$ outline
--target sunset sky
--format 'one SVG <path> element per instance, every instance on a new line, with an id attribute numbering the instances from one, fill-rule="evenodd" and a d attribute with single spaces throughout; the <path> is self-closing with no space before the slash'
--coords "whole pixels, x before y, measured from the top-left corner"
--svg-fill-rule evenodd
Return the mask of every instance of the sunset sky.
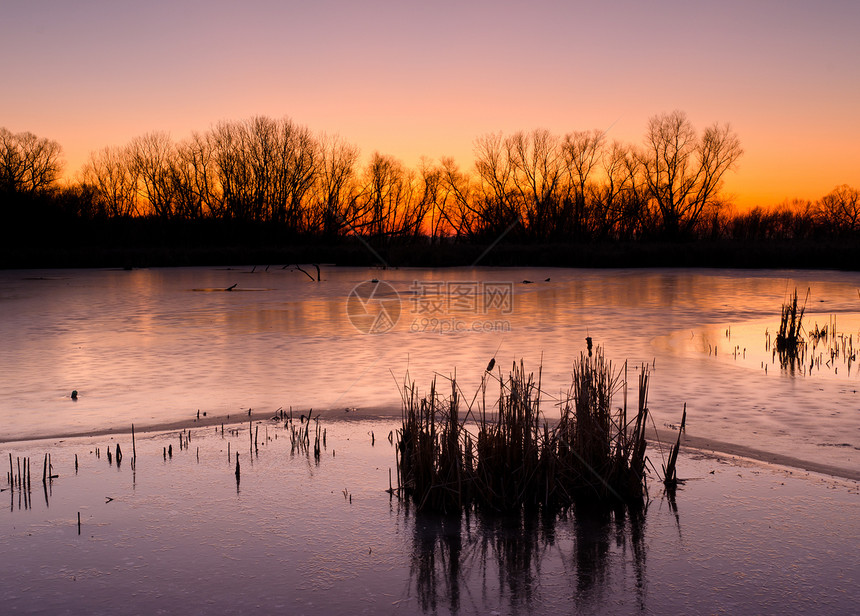
<path id="1" fill-rule="evenodd" d="M 816 199 L 842 183 L 860 186 L 860 1 L 684 1 L 588 3 L 562 0 L 437 2 L 319 0 L 315 2 L 194 0 L 127 2 L 115 0 L 4 0 L 0 13 L 0 124 L 13 132 L 29 131 L 58 141 L 64 148 L 68 176 L 75 173 L 94 149 L 123 144 L 148 131 L 167 131 L 177 141 L 224 120 L 241 120 L 255 115 L 288 116 L 318 133 L 337 133 L 369 155 L 376 150 L 416 167 L 420 157 L 452 156 L 471 169 L 473 139 L 487 133 L 545 128 L 559 135 L 575 130 L 608 129 L 608 138 L 640 144 L 649 116 L 681 108 L 699 130 L 715 121 L 731 123 L 746 152 L 725 187 L 739 205 L 774 204 L 792 197 Z"/>

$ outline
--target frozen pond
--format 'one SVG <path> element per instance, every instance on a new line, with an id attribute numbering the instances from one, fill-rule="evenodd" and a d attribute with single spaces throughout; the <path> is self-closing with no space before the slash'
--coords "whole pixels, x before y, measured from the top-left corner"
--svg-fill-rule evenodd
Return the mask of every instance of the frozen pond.
<path id="1" fill-rule="evenodd" d="M 292 268 L 3 271 L 0 281 L 0 466 L 30 458 L 33 482 L 26 490 L 0 483 L 0 603 L 3 613 L 111 613 L 472 614 L 639 613 L 850 614 L 860 595 L 860 498 L 858 482 L 686 449 L 678 465 L 683 484 L 672 502 L 652 473 L 648 509 L 639 517 L 573 508 L 560 516 L 422 515 L 385 492 L 396 457 L 387 436 L 399 426 L 399 385 L 408 374 L 425 392 L 435 374 L 456 376 L 464 392 L 475 392 L 491 358 L 505 372 L 515 360 L 542 374 L 545 414 L 569 385 L 571 364 L 591 338 L 633 382 L 645 363 L 652 374 L 648 403 L 659 429 L 677 424 L 686 402 L 688 437 L 814 462 L 848 478 L 860 471 L 860 403 L 855 348 L 860 342 L 860 274 L 826 272 L 515 269 L 385 270 L 323 267 L 320 283 Z M 834 333 L 809 346 L 802 362 L 785 368 L 771 349 L 782 303 L 795 288 L 807 300 L 804 324 Z M 320 459 L 293 449 L 284 422 L 268 419 L 280 408 L 319 415 L 327 436 Z M 48 452 L 56 477 L 42 486 L 42 463 Z M 132 469 L 131 423 L 137 425 L 137 462 Z M 146 433 L 141 428 L 175 422 L 185 427 Z M 106 458 L 120 444 L 124 461 Z M 652 446 L 648 454 L 659 468 L 661 453 Z"/>
<path id="2" fill-rule="evenodd" d="M 136 435 L 137 465 L 131 470 L 131 435 L 0 444 L 0 460 L 29 456 L 34 465 L 31 490 L 3 490 L 6 512 L 0 511 L 0 598 L 4 613 L 75 614 L 236 613 L 347 614 L 514 614 L 603 613 L 852 614 L 860 591 L 860 558 L 858 554 L 860 499 L 856 483 L 749 462 L 685 453 L 678 472 L 689 480 L 677 491 L 676 509 L 654 482 L 647 513 L 635 518 L 573 510 L 558 518 L 419 514 L 385 492 L 395 452 L 387 437 L 394 420 L 323 421 L 328 436 L 320 458 L 291 450 L 289 436 L 279 421 L 254 423 L 260 446 L 252 448 L 248 426 L 194 429 L 188 447 L 179 449 L 179 433 Z M 43 489 L 40 464 L 49 451 L 56 479 Z M 106 451 L 119 443 L 125 455 L 120 467 L 107 461 Z M 235 479 L 235 452 L 240 452 L 240 482 Z"/>
<path id="3" fill-rule="evenodd" d="M 854 366 L 822 367 L 799 375 L 782 369 L 765 349 L 765 331 L 776 332 L 781 304 L 796 287 L 802 298 L 809 289 L 805 324 L 826 324 L 835 315 L 839 331 L 856 343 L 860 329 L 860 275 L 855 273 L 786 271 L 499 269 L 479 268 L 381 270 L 322 266 L 322 282 L 312 282 L 317 272 L 306 265 L 307 275 L 292 268 L 189 268 L 122 271 L 92 270 L 0 271 L 0 439 L 79 433 L 191 419 L 199 410 L 211 416 L 272 412 L 279 407 L 341 413 L 348 408 L 365 415 L 398 413 L 398 384 L 407 373 L 426 389 L 434 373 L 457 376 L 463 390 L 474 392 L 491 357 L 503 371 L 520 358 L 533 371 L 542 363 L 548 413 L 552 398 L 568 388 L 571 362 L 584 350 L 587 335 L 620 367 L 626 360 L 632 376 L 643 362 L 652 367 L 650 407 L 658 425 L 677 423 L 684 403 L 688 409 L 688 433 L 853 470 L 860 468 L 860 375 Z M 392 323 L 373 320 L 383 312 Z M 369 294 L 372 279 L 383 281 Z M 357 315 L 364 305 L 370 319 Z"/>

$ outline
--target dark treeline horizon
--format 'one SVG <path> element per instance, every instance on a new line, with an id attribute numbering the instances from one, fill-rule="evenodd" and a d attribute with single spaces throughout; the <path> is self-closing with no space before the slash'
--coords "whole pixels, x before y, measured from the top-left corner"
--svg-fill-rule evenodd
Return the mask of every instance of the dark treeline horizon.
<path id="1" fill-rule="evenodd" d="M 274 242 L 302 239 L 332 243 L 354 235 L 378 244 L 420 242 L 425 244 L 486 243 L 502 238 L 511 243 L 628 242 L 707 239 L 752 240 L 793 240 L 856 237 L 860 232 L 860 190 L 843 184 L 816 201 L 791 200 L 775 207 L 735 211 L 721 193 L 723 180 L 743 154 L 739 138 L 728 125 L 714 124 L 698 133 L 681 110 L 650 117 L 642 144 L 611 143 L 601 131 L 575 131 L 559 137 L 545 130 L 479 136 L 474 142 L 474 169 L 464 172 L 453 158 L 422 162 L 412 170 L 393 157 L 375 152 L 361 165 L 358 148 L 335 136 L 317 135 L 288 118 L 255 117 L 246 120 L 221 122 L 207 131 L 175 143 L 166 133 L 150 132 L 124 145 L 94 152 L 73 181 L 61 183 L 61 145 L 47 138 L 0 128 L 0 215 L 13 243 L 37 241 L 41 233 L 61 236 L 63 228 L 89 229 L 88 242 L 121 228 L 130 233 L 124 241 L 134 242 L 134 229 L 175 228 L 163 236 L 181 244 L 180 230 L 203 234 L 227 224 L 239 229 L 268 228 L 248 235 Z"/>

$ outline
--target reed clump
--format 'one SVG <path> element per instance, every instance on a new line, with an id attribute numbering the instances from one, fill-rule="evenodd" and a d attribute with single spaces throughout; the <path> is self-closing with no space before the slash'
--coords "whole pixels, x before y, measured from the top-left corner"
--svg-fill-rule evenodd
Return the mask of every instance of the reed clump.
<path id="1" fill-rule="evenodd" d="M 302 415 L 298 426 L 294 425 L 291 416 L 285 424 L 285 427 L 290 427 L 291 453 L 309 454 L 311 446 L 309 430 L 313 411 L 310 409 L 306 418 L 304 414 Z M 315 427 L 315 436 L 313 446 L 313 454 L 315 459 L 319 461 L 321 454 L 321 441 L 325 447 L 325 431 L 321 429 L 318 416 L 312 418 L 316 422 Z"/>
<path id="2" fill-rule="evenodd" d="M 793 374 L 811 375 L 815 371 L 829 370 L 837 375 L 841 363 L 850 378 L 852 369 L 857 360 L 857 349 L 854 345 L 854 333 L 839 331 L 837 327 L 837 314 L 829 315 L 827 323 L 820 326 L 816 321 L 811 325 L 803 323 L 806 302 L 809 298 L 809 290 L 803 306 L 798 307 L 797 290 L 787 302 L 782 305 L 780 326 L 772 343 L 769 331 L 765 330 L 765 349 L 772 352 L 773 361 L 779 360 L 779 366 Z"/>
<path id="3" fill-rule="evenodd" d="M 420 397 L 414 383 L 404 383 L 402 425 L 398 435 L 397 458 L 399 489 L 421 509 L 452 511 L 470 507 L 506 511 L 527 507 L 564 508 L 581 501 L 642 506 L 646 492 L 645 466 L 648 372 L 644 364 L 639 375 L 639 404 L 628 416 L 625 369 L 616 370 L 598 347 L 594 354 L 583 355 L 574 363 L 571 389 L 560 405 L 560 417 L 550 425 L 541 411 L 541 374 L 527 373 L 522 362 L 514 364 L 507 378 L 486 374 L 471 403 L 465 405 L 455 377 L 450 379 L 450 396 L 440 396 L 434 379 L 428 395 Z M 498 380 L 499 396 L 490 407 L 486 401 L 488 384 Z M 624 390 L 623 406 L 613 408 L 613 398 Z"/>
<path id="4" fill-rule="evenodd" d="M 775 351 L 779 354 L 781 365 L 792 365 L 798 361 L 802 361 L 805 348 L 805 343 L 802 333 L 802 322 L 805 306 L 798 307 L 798 298 L 796 289 L 787 303 L 783 303 L 781 310 L 781 317 L 779 329 L 775 341 Z"/>

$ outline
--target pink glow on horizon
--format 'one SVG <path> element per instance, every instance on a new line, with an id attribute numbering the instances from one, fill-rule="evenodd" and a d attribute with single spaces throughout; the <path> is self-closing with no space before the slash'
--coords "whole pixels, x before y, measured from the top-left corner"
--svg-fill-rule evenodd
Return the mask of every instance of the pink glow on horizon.
<path id="1" fill-rule="evenodd" d="M 241 120 L 255 115 L 286 116 L 318 133 L 336 133 L 361 148 L 364 157 L 377 150 L 416 167 L 421 157 L 453 156 L 464 170 L 471 168 L 473 139 L 487 133 L 545 128 L 559 135 L 575 130 L 609 128 L 608 138 L 639 144 L 650 115 L 683 109 L 699 130 L 714 122 L 731 123 L 746 152 L 725 185 L 740 206 L 772 205 L 790 198 L 817 199 L 840 183 L 860 186 L 860 62 L 860 43 L 855 31 L 860 21 L 860 4 L 840 2 L 728 2 L 717 5 L 676 1 L 655 3 L 625 2 L 611 8 L 576 2 L 497 2 L 413 4 L 386 0 L 359 4 L 333 0 L 313 4 L 250 0 L 238 8 L 230 2 L 185 0 L 129 7 L 106 1 L 71 3 L 56 1 L 16 3 L 0 19 L 0 84 L 0 126 L 54 139 L 64 147 L 67 176 L 73 176 L 94 149 L 123 144 L 148 131 L 167 131 L 177 141 L 224 120 Z"/>

